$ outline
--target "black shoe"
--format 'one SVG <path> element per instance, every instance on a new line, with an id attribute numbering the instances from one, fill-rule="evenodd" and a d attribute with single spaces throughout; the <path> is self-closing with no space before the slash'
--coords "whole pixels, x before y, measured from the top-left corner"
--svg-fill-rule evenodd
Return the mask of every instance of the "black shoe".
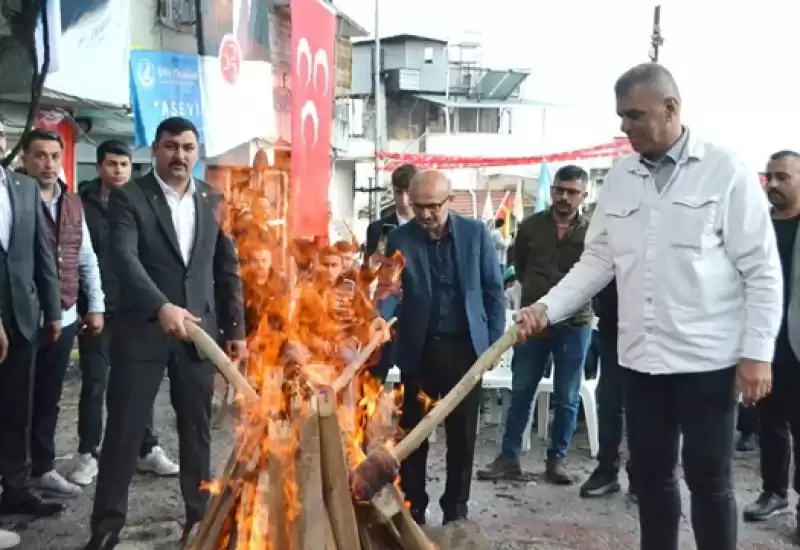
<path id="1" fill-rule="evenodd" d="M 745 507 L 743 513 L 743 519 L 747 522 L 756 522 L 765 520 L 774 515 L 785 511 L 788 507 L 788 499 L 773 493 L 762 492 L 758 499 Z"/>
<path id="2" fill-rule="evenodd" d="M 757 436 L 754 434 L 748 434 L 742 433 L 737 441 L 736 446 L 736 451 L 741 452 L 752 452 L 758 449 L 758 445 Z"/>
<path id="3" fill-rule="evenodd" d="M 118 535 L 111 533 L 107 533 L 103 535 L 92 536 L 92 537 L 83 550 L 111 550 L 115 548 L 120 541 Z"/>
<path id="4" fill-rule="evenodd" d="M 62 512 L 65 508 L 63 504 L 56 502 L 44 501 L 32 493 L 26 490 L 4 493 L 0 499 L 0 514 L 7 515 L 32 515 L 38 517 L 48 517 L 56 515 Z"/>
<path id="5" fill-rule="evenodd" d="M 443 518 L 442 525 L 458 521 L 467 519 L 468 508 L 466 504 L 452 504 L 445 501 L 444 503 L 440 501 L 440 505 L 443 513 Z"/>
<path id="6" fill-rule="evenodd" d="M 548 458 L 546 464 L 545 478 L 549 483 L 557 485 L 571 485 L 575 482 L 575 478 L 567 469 L 565 464 L 566 462 L 564 458 Z"/>
<path id="7" fill-rule="evenodd" d="M 446 525 L 453 522 L 462 521 L 467 519 L 467 514 L 463 513 L 457 513 L 451 514 L 445 513 L 447 514 L 443 514 L 443 518 L 442 525 Z"/>
<path id="8" fill-rule="evenodd" d="M 598 466 L 580 488 L 580 496 L 583 498 L 595 498 L 619 492 L 621 489 L 617 473 L 603 469 Z"/>
<path id="9" fill-rule="evenodd" d="M 478 470 L 477 475 L 477 480 L 487 480 L 491 481 L 504 480 L 514 480 L 520 478 L 522 474 L 521 466 L 518 459 L 511 459 L 500 455 L 483 470 Z"/>

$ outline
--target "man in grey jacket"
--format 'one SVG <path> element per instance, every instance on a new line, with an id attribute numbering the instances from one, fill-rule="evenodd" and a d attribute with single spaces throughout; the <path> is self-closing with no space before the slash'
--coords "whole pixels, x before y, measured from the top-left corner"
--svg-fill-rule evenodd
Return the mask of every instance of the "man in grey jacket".
<path id="1" fill-rule="evenodd" d="M 34 361 L 40 329 L 40 316 L 44 319 L 41 336 L 45 343 L 55 342 L 61 333 L 61 314 L 59 285 L 54 255 L 46 243 L 43 214 L 37 186 L 34 180 L 0 167 L 0 317 L 8 339 L 7 353 L 0 369 L 0 449 L 0 475 L 2 479 L 3 494 L 0 503 L 0 513 L 27 514 L 38 516 L 54 515 L 64 508 L 58 503 L 44 502 L 26 487 L 29 471 L 28 456 L 29 452 Z"/>

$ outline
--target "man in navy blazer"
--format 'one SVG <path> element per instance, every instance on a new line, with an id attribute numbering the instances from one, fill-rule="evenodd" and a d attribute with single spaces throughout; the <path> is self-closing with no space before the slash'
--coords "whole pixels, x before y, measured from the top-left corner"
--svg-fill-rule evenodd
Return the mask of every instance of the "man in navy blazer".
<path id="1" fill-rule="evenodd" d="M 435 400 L 443 397 L 462 377 L 474 362 L 505 330 L 506 312 L 501 270 L 488 228 L 478 221 L 464 218 L 448 210 L 451 197 L 450 183 L 444 174 L 435 170 L 427 170 L 416 175 L 411 181 L 410 197 L 415 219 L 388 234 L 387 256 L 399 250 L 406 262 L 401 281 L 401 292 L 387 297 L 378 304 L 384 320 L 398 314 L 397 335 L 394 348 L 394 359 L 401 372 L 401 379 L 405 387 L 401 426 L 406 432 L 414 427 L 426 413 L 423 395 Z M 466 518 L 470 490 L 481 388 L 476 388 L 448 418 L 445 424 L 447 443 L 447 479 L 445 491 L 440 500 L 445 523 Z M 428 447 L 427 442 L 401 464 L 401 482 L 413 516 L 420 523 L 424 523 L 428 502 L 425 486 Z M 402 300 L 402 311 L 396 308 Z"/>

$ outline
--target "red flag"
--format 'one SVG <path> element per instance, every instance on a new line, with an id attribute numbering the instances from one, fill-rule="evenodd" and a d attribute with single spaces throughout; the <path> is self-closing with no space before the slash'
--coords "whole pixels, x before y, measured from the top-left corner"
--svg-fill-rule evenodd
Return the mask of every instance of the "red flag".
<path id="1" fill-rule="evenodd" d="M 328 191 L 331 175 L 331 139 L 334 93 L 334 47 L 336 24 L 336 17 L 329 5 L 321 0 L 291 0 L 292 90 L 292 164 L 289 210 L 289 234 L 294 237 L 326 236 L 328 229 Z"/>

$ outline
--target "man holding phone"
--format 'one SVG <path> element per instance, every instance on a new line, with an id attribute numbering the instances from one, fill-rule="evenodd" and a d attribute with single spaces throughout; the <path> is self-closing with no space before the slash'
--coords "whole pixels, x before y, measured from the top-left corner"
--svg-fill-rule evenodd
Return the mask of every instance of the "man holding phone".
<path id="1" fill-rule="evenodd" d="M 395 211 L 390 214 L 370 223 L 367 229 L 365 258 L 368 258 L 380 249 L 380 245 L 385 243 L 389 233 L 394 229 L 402 225 L 414 217 L 409 197 L 409 189 L 411 181 L 418 171 L 416 167 L 410 164 L 404 164 L 397 168 L 392 174 L 391 182 L 395 206 Z"/>

